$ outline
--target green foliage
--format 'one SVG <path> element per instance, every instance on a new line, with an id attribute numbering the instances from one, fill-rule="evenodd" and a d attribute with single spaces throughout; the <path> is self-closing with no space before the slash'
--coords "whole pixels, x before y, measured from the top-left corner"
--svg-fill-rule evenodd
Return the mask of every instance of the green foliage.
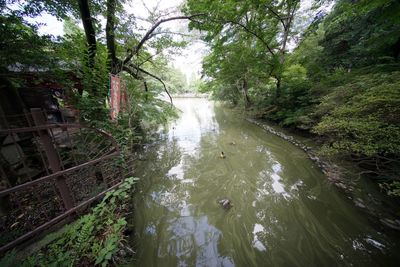
<path id="1" fill-rule="evenodd" d="M 41 0 L 18 1 L 20 5 L 10 6 L 14 1 L 1 2 L 2 9 L 0 13 L 0 33 L 2 37 L 0 44 L 0 73 L 4 84 L 11 84 L 17 89 L 23 86 L 26 79 L 22 73 L 34 71 L 37 81 L 55 82 L 65 89 L 68 104 L 79 110 L 80 122 L 115 133 L 123 145 L 128 138 L 130 144 L 144 137 L 144 130 L 153 129 L 165 122 L 177 112 L 165 102 L 159 99 L 164 89 L 159 81 L 153 79 L 152 75 L 148 75 L 135 69 L 136 65 L 149 71 L 154 70 L 164 74 L 167 86 L 173 91 L 180 92 L 185 90 L 186 86 L 184 75 L 175 69 L 169 67 L 167 72 L 162 71 L 163 66 L 168 65 L 167 56 L 177 53 L 187 42 L 175 38 L 168 30 L 163 31 L 160 25 L 146 42 L 130 61 L 125 63 L 126 69 L 119 65 L 117 70 L 111 69 L 111 63 L 109 47 L 109 40 L 104 41 L 105 30 L 100 23 L 101 16 L 106 16 L 107 10 L 105 1 L 88 1 L 96 36 L 95 45 L 95 52 L 89 55 L 89 50 L 87 32 L 79 28 L 80 8 L 76 1 L 62 0 L 53 1 Z M 116 11 L 112 16 L 115 21 L 114 43 L 116 56 L 122 58 L 136 45 L 142 37 L 144 29 L 136 24 L 136 18 L 126 13 L 120 1 L 116 1 Z M 110 120 L 110 108 L 107 104 L 109 89 L 110 72 L 119 74 L 128 85 L 128 92 L 131 106 L 122 111 L 119 120 L 120 125 L 115 126 Z M 38 25 L 34 25 L 27 22 L 27 18 L 42 15 L 44 11 L 64 20 L 65 36 L 55 39 L 49 36 L 40 36 L 37 31 Z M 159 20 L 163 14 L 158 14 L 155 9 L 150 20 Z M 142 81 L 147 82 L 149 88 L 143 88 Z M 13 72 L 8 72 L 11 67 Z M 149 53 L 153 50 L 155 54 Z"/>
<path id="2" fill-rule="evenodd" d="M 52 44 L 49 36 L 39 36 L 37 33 L 37 27 L 24 21 L 22 18 L 14 14 L 0 14 L 0 37 L 1 35 L 0 44 L 0 68 L 1 72 L 5 72 L 9 68 L 14 68 L 21 71 L 27 68 L 39 69 L 42 68 L 49 68 L 54 64 L 51 53 L 46 51 L 47 47 Z M 35 46 L 35 50 L 31 48 Z"/>
<path id="3" fill-rule="evenodd" d="M 127 223 L 123 215 L 123 205 L 129 197 L 129 193 L 138 178 L 129 177 L 125 179 L 124 183 L 114 190 L 107 193 L 103 199 L 89 214 L 85 215 L 71 225 L 66 226 L 67 228 L 60 237 L 38 252 L 24 260 L 21 266 L 79 266 L 96 265 L 107 266 L 110 262 L 115 254 L 120 248 L 121 243 L 124 239 L 123 232 Z"/>
<path id="4" fill-rule="evenodd" d="M 175 94 L 183 93 L 187 92 L 189 88 L 188 87 L 185 74 L 180 71 L 180 70 L 173 67 L 169 67 L 167 72 L 163 72 L 163 77 L 169 89 L 170 93 Z"/>
<path id="5" fill-rule="evenodd" d="M 323 39 L 324 35 L 323 25 L 320 25 L 315 32 L 308 34 L 306 38 L 302 40 L 298 47 L 293 51 L 293 53 L 289 56 L 287 64 L 299 64 L 303 66 L 307 71 L 310 77 L 315 79 L 321 78 L 320 76 L 324 65 L 320 64 L 319 60 L 322 56 L 323 47 L 318 43 Z"/>
<path id="6" fill-rule="evenodd" d="M 398 197 L 400 197 L 400 181 L 393 181 L 390 183 L 382 183 L 381 182 L 380 187 L 388 193 L 388 195 Z"/>
<path id="7" fill-rule="evenodd" d="M 79 79 L 83 92 L 76 89 L 69 92 L 69 98 L 73 100 L 74 107 L 78 108 L 81 121 L 94 127 L 102 129 L 112 134 L 119 144 L 122 150 L 128 152 L 134 143 L 140 143 L 146 136 L 146 132 L 153 130 L 158 128 L 160 124 L 164 124 L 172 117 L 176 117 L 176 110 L 170 104 L 165 101 L 160 99 L 159 96 L 164 89 L 159 82 L 143 77 L 141 81 L 125 73 L 121 73 L 120 77 L 126 88 L 128 100 L 128 105 L 122 109 L 116 122 L 110 121 L 110 107 L 106 104 L 109 94 L 109 71 L 107 67 L 107 50 L 104 44 L 98 43 L 94 67 L 90 67 L 86 64 L 88 61 L 87 54 L 81 52 L 87 50 L 86 40 L 83 31 L 71 20 L 67 20 L 64 24 L 66 34 L 57 51 L 59 57 L 65 59 L 65 66 L 69 69 L 73 70 L 74 75 Z M 166 84 L 180 91 L 183 87 L 182 82 L 183 77 L 173 68 L 166 68 L 170 71 L 158 71 L 165 74 Z M 166 61 L 158 58 L 155 68 L 163 65 Z M 144 87 L 143 81 L 146 81 L 148 87 Z"/>
<path id="8" fill-rule="evenodd" d="M 169 63 L 167 58 L 160 57 L 156 60 L 157 64 L 156 65 L 148 66 L 152 73 L 158 73 L 159 77 L 164 81 L 168 90 L 172 94 L 177 94 L 184 93 L 188 91 L 188 85 L 186 81 L 186 77 L 184 73 L 180 70 L 176 68 Z M 160 82 L 150 78 L 146 79 L 148 85 L 152 88 L 148 88 L 154 93 L 152 94 L 157 93 L 159 94 L 164 92 L 164 88 Z"/>
<path id="9" fill-rule="evenodd" d="M 395 0 L 373 0 L 351 1 L 343 0 L 337 2 L 334 9 L 324 22 L 325 35 L 320 43 L 323 48 L 323 56 L 319 61 L 326 69 L 338 67 L 350 68 L 364 66 L 371 64 L 382 63 L 391 63 L 399 56 L 400 48 L 400 15 L 400 3 Z"/>
<path id="10" fill-rule="evenodd" d="M 15 263 L 17 251 L 14 249 L 13 249 L 5 255 L 0 259 L 0 266 L 8 267 L 9 266 L 13 266 L 14 262 Z"/>
<path id="11" fill-rule="evenodd" d="M 189 81 L 189 92 L 196 93 L 209 93 L 211 90 L 208 86 L 206 82 L 200 78 L 194 77 Z"/>
<path id="12" fill-rule="evenodd" d="M 400 72 L 393 72 L 391 73 L 380 73 L 359 75 L 355 74 L 346 74 L 352 77 L 352 80 L 338 87 L 331 88 L 331 92 L 323 98 L 321 104 L 317 107 L 315 113 L 322 117 L 321 122 L 313 129 L 316 133 L 328 137 L 329 141 L 324 150 L 333 153 L 343 153 L 372 156 L 377 155 L 394 155 L 399 153 L 400 149 L 400 81 Z"/>
<path id="13" fill-rule="evenodd" d="M 87 66 L 88 58 L 87 53 L 81 53 L 87 50 L 87 45 L 84 33 L 72 20 L 66 20 L 64 26 L 66 33 L 58 47 L 57 52 L 57 57 L 63 59 L 63 68 L 70 70 L 70 74 L 74 79 L 79 81 L 79 90 L 75 87 L 75 81 L 70 81 L 70 88 L 75 88 L 72 90 L 67 90 L 68 97 L 72 100 L 74 106 L 80 110 L 81 120 L 87 123 L 98 121 L 105 121 L 109 116 L 109 110 L 105 107 L 105 102 L 109 89 L 109 73 L 107 67 L 107 51 L 105 45 L 98 44 L 94 67 Z"/>
<path id="14" fill-rule="evenodd" d="M 142 141 L 146 138 L 146 133 L 151 132 L 158 129 L 159 126 L 167 123 L 172 118 L 177 117 L 177 111 L 175 107 L 170 104 L 167 100 L 160 99 L 159 94 L 162 89 L 152 83 L 148 83 L 146 92 L 143 84 L 129 76 L 123 76 L 123 80 L 126 85 L 128 101 L 128 105 L 124 109 L 119 115 L 118 119 L 118 123 L 103 123 L 101 127 L 113 134 L 123 149 L 125 145 L 129 149 L 133 143 L 138 143 Z"/>
<path id="15" fill-rule="evenodd" d="M 282 86 L 279 98 L 274 98 L 273 95 L 275 84 L 273 80 L 270 81 L 266 88 L 262 88 L 269 93 L 266 97 L 258 96 L 253 97 L 258 100 L 255 103 L 255 112 L 257 115 L 279 123 L 284 126 L 292 127 L 305 128 L 304 123 L 304 116 L 308 113 L 311 99 L 310 90 L 311 83 L 308 77 L 306 68 L 299 64 L 293 64 L 287 66 L 282 73 Z"/>
<path id="16" fill-rule="evenodd" d="M 266 0 L 254 1 L 187 1 L 184 11 L 189 14 L 204 14 L 194 21 L 190 23 L 190 27 L 205 31 L 203 39 L 211 45 L 211 52 L 203 62 L 203 73 L 212 81 L 208 86 L 214 89 L 214 97 L 221 100 L 226 100 L 234 104 L 242 103 L 248 109 L 254 100 L 250 93 L 263 87 L 263 83 L 267 82 L 271 78 L 276 79 L 276 90 L 271 96 L 280 94 L 280 83 L 286 57 L 287 45 L 296 33 L 293 23 L 295 19 L 295 14 L 300 5 L 300 1 L 295 0 L 275 1 Z"/>

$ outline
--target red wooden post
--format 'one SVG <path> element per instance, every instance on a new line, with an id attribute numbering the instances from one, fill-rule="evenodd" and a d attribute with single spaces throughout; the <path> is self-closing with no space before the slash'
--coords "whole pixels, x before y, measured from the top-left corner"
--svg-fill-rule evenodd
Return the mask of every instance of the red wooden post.
<path id="1" fill-rule="evenodd" d="M 39 136 L 46 154 L 52 173 L 57 173 L 55 172 L 61 171 L 61 162 L 56 150 L 52 142 L 52 140 L 47 130 L 39 130 Z M 74 206 L 74 202 L 69 188 L 67 184 L 64 176 L 61 175 L 56 178 L 56 185 L 59 191 L 63 201 L 66 210 L 71 210 Z M 31 111 L 34 122 L 36 126 L 40 126 L 46 124 L 46 120 L 42 111 L 40 108 L 32 108 Z"/>

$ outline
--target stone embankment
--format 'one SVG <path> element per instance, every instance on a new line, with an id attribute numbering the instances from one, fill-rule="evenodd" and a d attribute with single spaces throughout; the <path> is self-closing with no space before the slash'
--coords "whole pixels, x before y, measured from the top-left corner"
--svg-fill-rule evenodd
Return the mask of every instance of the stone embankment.
<path id="1" fill-rule="evenodd" d="M 247 122 L 248 121 L 262 128 L 266 131 L 273 134 L 278 136 L 289 142 L 303 150 L 308 156 L 308 157 L 318 165 L 326 176 L 327 176 L 329 180 L 333 182 L 340 188 L 346 190 L 353 191 L 348 186 L 340 182 L 340 169 L 337 165 L 326 160 L 317 155 L 316 151 L 311 147 L 299 141 L 295 138 L 282 132 L 275 129 L 264 122 L 251 118 L 247 118 Z"/>

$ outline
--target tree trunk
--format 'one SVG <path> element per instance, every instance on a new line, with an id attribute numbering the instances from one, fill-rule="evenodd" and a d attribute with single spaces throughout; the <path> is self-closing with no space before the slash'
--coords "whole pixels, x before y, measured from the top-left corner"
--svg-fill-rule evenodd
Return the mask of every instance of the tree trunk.
<path id="1" fill-rule="evenodd" d="M 84 29 L 87 42 L 88 46 L 88 61 L 87 63 L 90 68 L 93 68 L 95 64 L 95 57 L 97 49 L 96 43 L 96 39 L 95 30 L 92 22 L 92 18 L 90 13 L 90 9 L 88 0 L 78 0 L 78 3 L 82 22 Z"/>
<path id="2" fill-rule="evenodd" d="M 281 77 L 279 76 L 274 77 L 276 78 L 276 92 L 275 97 L 276 99 L 280 97 L 281 93 Z"/>
<path id="3" fill-rule="evenodd" d="M 284 31 L 283 34 L 282 45 L 279 52 L 279 61 L 280 67 L 278 72 L 275 77 L 276 79 L 276 98 L 279 98 L 281 94 L 281 87 L 282 71 L 285 63 L 286 57 L 286 48 L 289 37 L 290 31 L 294 17 L 295 12 L 297 8 L 298 2 L 294 2 L 293 6 L 289 5 L 287 7 L 287 13 L 285 17 L 280 19 Z"/>
<path id="4" fill-rule="evenodd" d="M 107 12 L 106 35 L 106 39 L 108 55 L 108 68 L 110 73 L 113 74 L 117 74 L 122 70 L 120 66 L 119 61 L 116 56 L 115 37 L 115 18 L 116 4 L 116 0 L 107 0 Z"/>
<path id="5" fill-rule="evenodd" d="M 251 102 L 248 95 L 248 84 L 246 78 L 244 78 L 243 81 L 242 86 L 243 94 L 244 98 L 245 106 L 246 109 L 250 107 L 251 106 Z"/>

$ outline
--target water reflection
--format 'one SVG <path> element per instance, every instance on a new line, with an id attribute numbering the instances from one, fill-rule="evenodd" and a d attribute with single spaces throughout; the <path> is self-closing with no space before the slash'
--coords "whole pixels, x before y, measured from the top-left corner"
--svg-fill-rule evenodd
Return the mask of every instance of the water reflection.
<path id="1" fill-rule="evenodd" d="M 266 248 L 263 243 L 259 240 L 259 236 L 258 235 L 259 233 L 263 233 L 265 232 L 265 228 L 260 224 L 256 223 L 254 226 L 253 233 L 253 246 L 259 250 L 260 251 L 266 251 Z"/>
<path id="2" fill-rule="evenodd" d="M 217 246 L 222 232 L 212 225 L 209 224 L 207 216 L 196 217 L 190 216 L 188 217 L 180 217 L 172 219 L 168 221 L 169 225 L 167 229 L 170 233 L 170 237 L 168 243 L 165 243 L 166 249 L 162 245 L 159 249 L 158 257 L 164 257 L 170 255 L 174 255 L 178 258 L 179 266 L 190 266 L 189 262 L 195 258 L 195 266 L 220 266 L 227 263 L 233 265 L 232 260 L 227 257 L 220 257 Z"/>
<path id="3" fill-rule="evenodd" d="M 343 197 L 331 188 L 322 175 L 301 150 L 272 135 L 268 135 L 256 127 L 249 124 L 232 111 L 216 106 L 205 100 L 175 100 L 183 115 L 170 128 L 166 139 L 143 152 L 148 161 L 136 163 L 137 176 L 142 177 L 139 187 L 140 193 L 135 198 L 135 224 L 137 232 L 135 240 L 139 245 L 136 266 L 335 266 L 357 265 L 369 263 L 387 267 L 398 260 L 397 254 L 387 254 L 399 247 L 386 241 L 389 237 L 376 231 L 365 217 L 361 216 Z M 227 211 L 219 207 L 217 200 L 225 197 L 232 200 L 234 207 Z M 221 150 L 226 154 L 225 160 L 219 157 Z"/>
<path id="4" fill-rule="evenodd" d="M 214 106 L 206 100 L 199 100 L 204 103 L 195 106 L 189 101 L 180 101 L 177 106 L 181 112 L 180 118 L 170 126 L 169 132 L 169 139 L 171 140 L 175 139 L 183 152 L 189 155 L 193 155 L 197 151 L 202 135 L 212 132 L 217 133 L 219 132 L 219 126 L 214 115 Z"/>
<path id="5" fill-rule="evenodd" d="M 175 179 L 183 180 L 184 173 L 183 168 L 183 163 L 181 160 L 178 165 L 174 166 L 168 171 L 167 176 L 177 178 Z"/>

